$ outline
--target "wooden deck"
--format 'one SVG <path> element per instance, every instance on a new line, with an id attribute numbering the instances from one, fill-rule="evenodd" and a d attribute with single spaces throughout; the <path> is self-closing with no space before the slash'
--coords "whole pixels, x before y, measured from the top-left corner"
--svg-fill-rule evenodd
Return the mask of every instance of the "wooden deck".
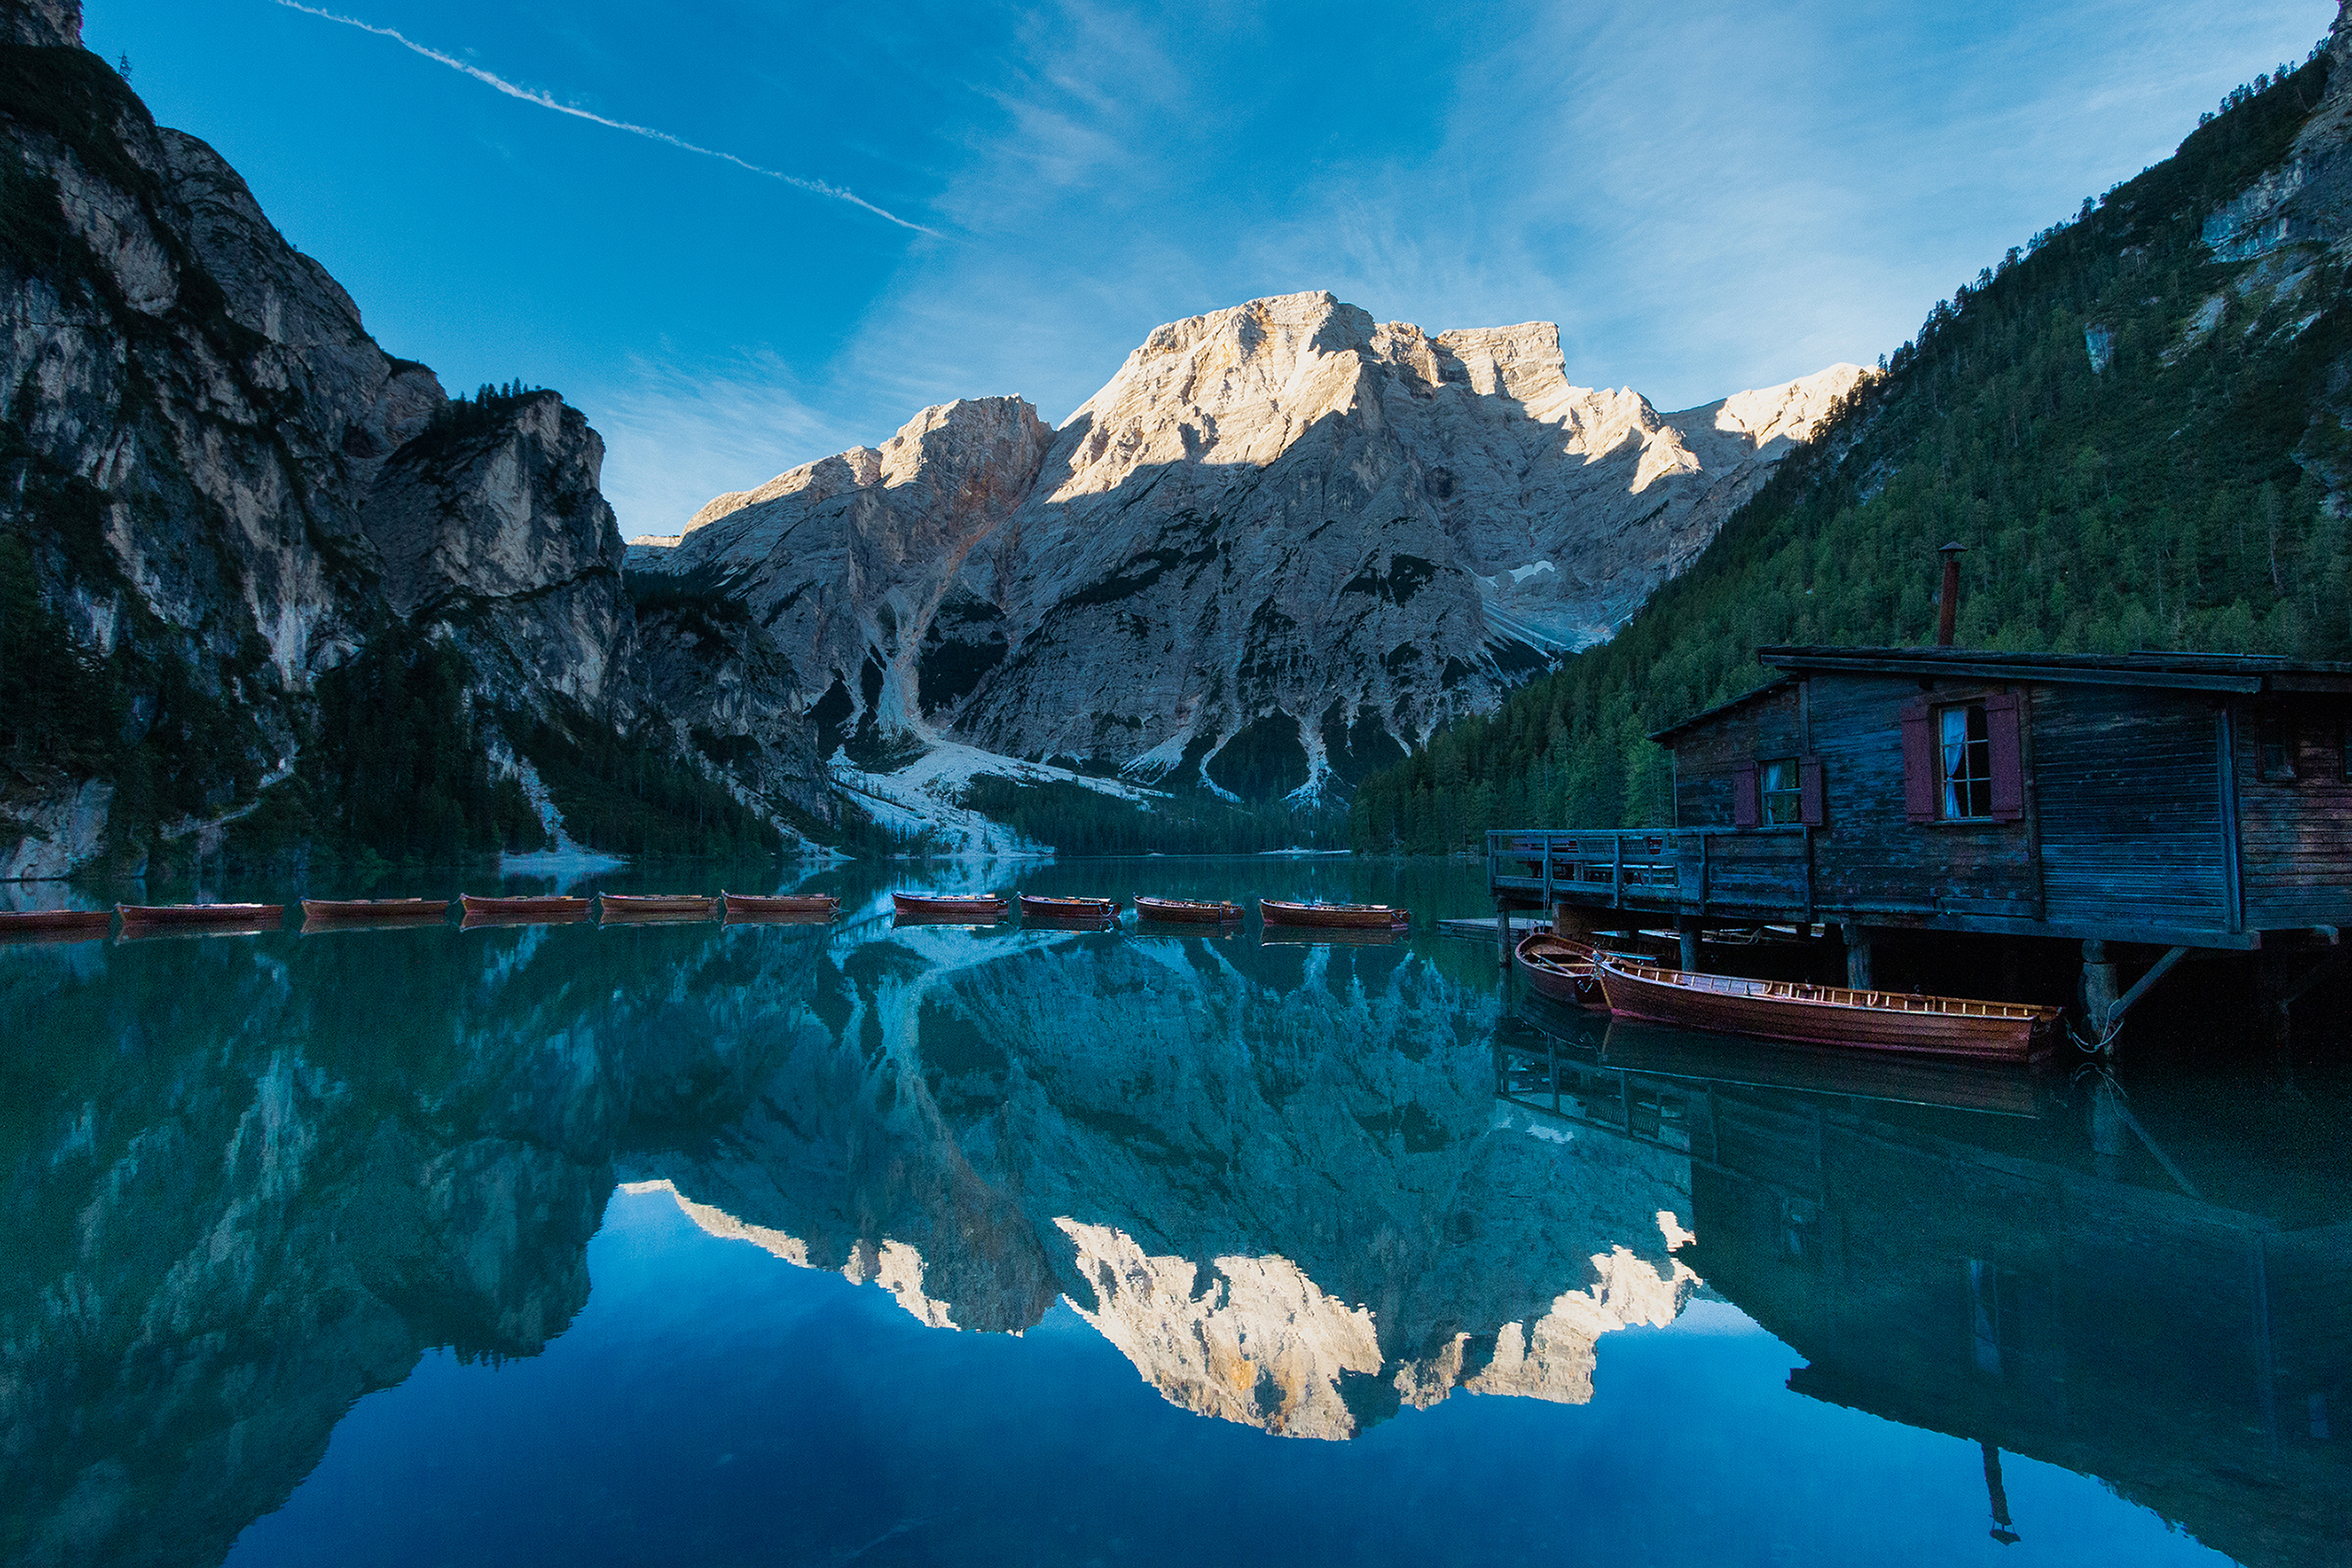
<path id="1" fill-rule="evenodd" d="M 2259 936 L 2223 924 L 2185 925 L 2126 905 L 2109 916 L 2054 911 L 2046 919 L 2031 905 L 1922 887 L 1915 896 L 1888 896 L 1884 886 L 1857 889 L 1849 878 L 1824 872 L 1820 831 L 1806 825 L 1760 831 L 1725 828 L 1606 831 L 1497 830 L 1486 835 L 1489 892 L 1499 909 L 1549 911 L 1561 905 L 1602 914 L 1621 912 L 1644 924 L 1671 925 L 1679 919 L 1719 924 L 1856 924 L 1872 927 L 2245 949 L 2259 945 Z"/>

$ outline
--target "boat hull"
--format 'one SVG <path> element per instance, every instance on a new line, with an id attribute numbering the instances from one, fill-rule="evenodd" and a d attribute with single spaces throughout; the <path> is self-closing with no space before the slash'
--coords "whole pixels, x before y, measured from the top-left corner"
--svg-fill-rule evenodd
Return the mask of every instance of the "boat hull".
<path id="1" fill-rule="evenodd" d="M 206 905 L 150 906 L 118 905 L 116 912 L 121 916 L 126 931 L 132 928 L 247 927 L 261 927 L 283 920 L 283 905 L 236 904 Z"/>
<path id="2" fill-rule="evenodd" d="M 1337 904 L 1310 904 L 1261 899 L 1258 903 L 1262 921 L 1267 925 L 1349 929 L 1408 930 L 1412 920 L 1409 911 L 1386 906 Z"/>
<path id="3" fill-rule="evenodd" d="M 721 896 L 725 918 L 732 922 L 766 920 L 807 921 L 813 919 L 830 920 L 840 910 L 838 897 L 821 895 L 742 895 L 723 892 Z"/>
<path id="4" fill-rule="evenodd" d="M 1617 1017 L 1716 1033 L 1741 1035 L 1800 1043 L 1960 1059 L 2022 1062 L 2046 1053 L 2057 1010 L 1817 987 L 1716 976 L 1677 976 L 1676 972 L 1623 964 L 1602 958 L 1595 964 L 1610 1010 Z M 1949 1006 L 1983 1008 L 1981 1012 L 1945 1010 Z"/>
<path id="5" fill-rule="evenodd" d="M 1208 925 L 1216 926 L 1241 923 L 1247 913 L 1241 906 L 1229 902 L 1164 899 L 1136 895 L 1135 902 L 1139 918 L 1158 923 Z"/>
<path id="6" fill-rule="evenodd" d="M 115 916 L 114 911 L 43 910 L 0 912 L 0 937 L 40 935 L 86 939 L 105 934 L 111 928 Z"/>
<path id="7" fill-rule="evenodd" d="M 387 924 L 421 924 L 446 920 L 450 907 L 448 900 L 408 899 L 374 900 L 316 900 L 305 898 L 300 903 L 306 926 L 315 924 L 359 925 Z"/>
<path id="8" fill-rule="evenodd" d="M 671 920 L 709 920 L 718 918 L 723 905 L 718 897 L 703 895 L 601 895 L 599 898 L 599 918 L 606 922 L 655 919 Z"/>
<path id="9" fill-rule="evenodd" d="M 469 916 L 525 917 L 533 916 L 585 916 L 590 911 L 590 900 L 585 896 L 546 895 L 501 897 L 466 895 L 461 897 L 462 910 Z"/>
<path id="10" fill-rule="evenodd" d="M 938 923 L 997 922 L 1007 914 L 1009 906 L 1006 900 L 993 895 L 977 897 L 894 893 L 894 910 L 899 919 Z"/>
<path id="11" fill-rule="evenodd" d="M 1523 982 L 1537 994 L 1566 1006 L 1598 1004 L 1600 995 L 1589 951 L 1543 933 L 1533 933 L 1515 945 L 1514 957 Z"/>
<path id="12" fill-rule="evenodd" d="M 1072 924 L 1108 923 L 1117 920 L 1118 906 L 1115 900 L 1104 898 L 1058 897 L 1021 895 L 1018 903 L 1024 920 Z"/>

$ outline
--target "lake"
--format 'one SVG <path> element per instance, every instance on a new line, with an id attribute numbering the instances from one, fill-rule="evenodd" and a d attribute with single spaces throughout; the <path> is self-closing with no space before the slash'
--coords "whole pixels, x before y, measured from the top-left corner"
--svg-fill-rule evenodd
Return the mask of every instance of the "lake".
<path id="1" fill-rule="evenodd" d="M 1519 995 L 1487 944 L 1438 935 L 1433 918 L 1488 912 L 1474 863 L 1156 859 L 1023 867 L 853 866 L 780 882 L 844 897 L 832 927 L 687 925 L 364 930 L 0 946 L 0 1560 L 28 1563 L 1029 1563 L 1367 1562 L 2323 1564 L 2352 1558 L 2352 1206 L 2344 1086 L 2256 1068 L 1991 1072 L 1792 1052 L 1620 1024 Z M 890 887 L 1383 899 L 1416 911 L 1412 936 L 1388 945 L 1264 942 L 1255 923 L 1232 935 L 896 926 Z M 718 882 L 704 869 L 604 878 L 616 892 Z M 726 873 L 737 892 L 777 888 L 774 866 Z"/>

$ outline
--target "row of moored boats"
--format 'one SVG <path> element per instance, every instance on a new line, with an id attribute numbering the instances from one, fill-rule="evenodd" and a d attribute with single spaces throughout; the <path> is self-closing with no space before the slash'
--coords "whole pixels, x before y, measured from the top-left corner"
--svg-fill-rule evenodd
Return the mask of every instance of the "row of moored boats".
<path id="1" fill-rule="evenodd" d="M 457 900 L 418 898 L 343 900 L 303 899 L 299 901 L 303 929 L 441 923 L 456 911 L 465 925 L 577 923 L 593 917 L 607 925 L 665 921 L 725 921 L 731 923 L 823 923 L 838 914 L 839 900 L 828 895 L 747 895 L 723 892 L 719 895 L 463 895 Z M 0 934 L 103 936 L 119 925 L 126 937 L 174 931 L 261 931 L 283 926 L 288 906 L 263 903 L 198 903 L 153 906 L 119 904 L 110 910 L 0 911 Z"/>
<path id="2" fill-rule="evenodd" d="M 1897 1053 L 2000 1061 L 2028 1061 L 2053 1049 L 2062 1010 L 2053 1006 L 1838 987 L 1687 972 L 1539 931 L 1518 942 L 1515 958 L 1531 990 L 1556 1003 L 1604 1007 L 1613 1016 L 1695 1030 Z"/>
<path id="3" fill-rule="evenodd" d="M 826 895 L 748 895 L 723 892 L 717 895 L 465 895 L 454 901 L 421 898 L 299 901 L 303 929 L 436 924 L 457 912 L 464 926 L 578 923 L 626 924 L 723 921 L 732 924 L 822 924 L 839 915 L 839 899 Z M 179 931 L 264 931 L 283 926 L 288 906 L 263 903 L 199 903 L 172 905 L 117 905 L 114 909 L 0 911 L 0 936 L 98 937 L 119 927 L 126 937 Z M 901 893 L 894 895 L 895 912 L 903 923 L 993 924 L 1007 918 L 1016 902 L 1025 923 L 1104 927 L 1120 919 L 1120 902 L 1114 898 Z M 1310 903 L 1260 899 L 1256 908 L 1264 926 L 1386 934 L 1410 930 L 1410 911 L 1384 905 Z M 1239 903 L 1136 896 L 1133 903 L 1141 921 L 1167 925 L 1224 927 L 1241 925 L 1248 912 Z"/>
<path id="4" fill-rule="evenodd" d="M 1016 893 L 1011 899 L 995 894 L 961 895 L 902 892 L 893 894 L 895 913 L 905 923 L 993 924 L 1009 917 L 1016 904 L 1025 923 L 1104 927 L 1119 921 L 1122 907 L 1117 897 L 1055 896 Z M 1327 929 L 1391 934 L 1411 930 L 1410 911 L 1385 905 L 1289 901 L 1261 898 L 1255 904 L 1262 923 L 1268 927 Z M 1152 924 L 1224 927 L 1243 924 L 1248 911 L 1240 904 L 1225 900 L 1193 900 L 1136 895 L 1132 901 L 1139 921 Z"/>

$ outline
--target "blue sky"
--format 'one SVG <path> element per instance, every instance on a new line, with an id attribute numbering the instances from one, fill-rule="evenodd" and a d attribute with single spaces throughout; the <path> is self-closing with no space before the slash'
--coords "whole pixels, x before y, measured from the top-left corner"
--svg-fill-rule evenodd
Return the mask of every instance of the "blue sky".
<path id="1" fill-rule="evenodd" d="M 1058 422 L 1160 322 L 1271 293 L 1324 287 L 1382 317 L 1442 328 L 1555 319 L 1573 380 L 1635 388 L 1670 409 L 1891 350 L 1952 287 L 2081 201 L 2166 155 L 2229 87 L 2309 49 L 2335 13 L 2328 0 L 1705 3 L 1181 5 L 586 0 L 328 0 L 320 8 L 388 29 L 520 90 L 676 139 L 669 142 L 549 109 L 380 36 L 271 0 L 87 0 L 89 47 L 124 55 L 157 118 L 213 142 L 246 176 L 275 222 L 347 286 L 387 350 L 431 363 L 453 390 L 515 377 L 561 388 L 607 436 L 606 487 L 628 533 L 670 531 L 709 496 L 893 430 L 919 406 L 957 396 L 1021 393 Z"/>

